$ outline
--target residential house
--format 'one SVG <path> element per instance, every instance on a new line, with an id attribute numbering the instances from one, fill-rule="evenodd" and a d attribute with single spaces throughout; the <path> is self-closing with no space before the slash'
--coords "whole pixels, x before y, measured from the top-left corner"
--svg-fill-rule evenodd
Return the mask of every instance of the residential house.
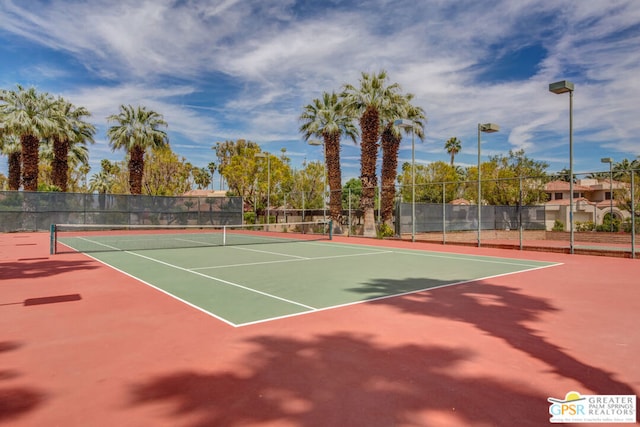
<path id="1" fill-rule="evenodd" d="M 630 213 L 619 208 L 617 202 L 614 198 L 616 191 L 629 191 L 629 184 L 617 181 L 590 179 L 579 179 L 573 184 L 574 224 L 578 222 L 592 222 L 597 225 L 602 224 L 606 214 L 612 212 L 614 218 L 622 220 L 630 217 Z M 549 199 L 545 204 L 545 220 L 547 230 L 551 230 L 556 220 L 561 221 L 567 230 L 570 220 L 569 213 L 570 195 L 570 183 L 563 181 L 553 181 L 545 184 L 545 191 Z M 611 194 L 612 187 L 614 195 Z"/>

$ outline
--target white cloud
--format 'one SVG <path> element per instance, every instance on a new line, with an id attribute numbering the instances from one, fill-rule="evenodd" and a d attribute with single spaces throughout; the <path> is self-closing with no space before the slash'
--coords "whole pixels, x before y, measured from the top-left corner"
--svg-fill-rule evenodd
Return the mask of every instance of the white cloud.
<path id="1" fill-rule="evenodd" d="M 116 112 L 120 104 L 144 104 L 165 115 L 171 131 L 209 152 L 209 141 L 244 137 L 258 142 L 284 145 L 300 139 L 297 119 L 301 107 L 325 91 L 339 90 L 344 82 L 356 83 L 361 71 L 373 72 L 383 68 L 424 108 L 428 116 L 427 143 L 419 150 L 430 156 L 445 155 L 441 146 L 450 136 L 458 136 L 466 143 L 460 161 L 472 160 L 477 122 L 498 122 L 503 129 L 494 141 L 503 141 L 499 149 L 524 148 L 535 157 L 557 160 L 566 154 L 562 145 L 567 133 L 568 97 L 549 94 L 547 84 L 567 77 L 576 83 L 575 112 L 576 135 L 592 150 L 575 154 L 599 160 L 595 152 L 617 150 L 621 156 L 639 152 L 635 138 L 640 132 L 636 103 L 640 100 L 639 58 L 640 36 L 634 29 L 640 24 L 640 2 L 629 0 L 595 2 L 560 0 L 552 3 L 535 0 L 457 1 L 371 1 L 348 7 L 348 3 L 311 4 L 318 11 L 303 13 L 294 8 L 294 1 L 132 1 L 92 1 L 72 4 L 64 1 L 38 3 L 37 8 L 13 0 L 0 2 L 0 16 L 4 31 L 71 55 L 87 68 L 88 73 L 112 84 L 82 84 L 62 95 L 92 110 L 96 121 Z M 487 81 L 486 73 L 500 57 L 529 44 L 541 45 L 549 52 L 534 75 L 507 82 Z M 233 81 L 233 85 L 219 89 L 208 106 L 194 109 L 192 99 L 221 76 Z M 39 63 L 54 79 L 64 77 L 62 67 Z M 199 157 L 205 157 L 196 148 L 184 147 Z M 359 162 L 347 162 L 345 167 L 359 168 Z"/>

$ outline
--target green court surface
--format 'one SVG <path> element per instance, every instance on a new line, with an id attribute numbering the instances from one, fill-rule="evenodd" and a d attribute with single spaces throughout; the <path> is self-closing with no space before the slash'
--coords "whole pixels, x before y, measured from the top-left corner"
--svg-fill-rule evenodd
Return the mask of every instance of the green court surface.
<path id="1" fill-rule="evenodd" d="M 296 315 L 446 286 L 552 266 L 557 264 L 546 262 L 399 249 L 338 243 L 329 241 L 294 242 L 212 247 L 95 252 L 90 256 L 233 326 L 241 326 L 288 316 Z M 63 244 L 73 247 L 73 240 L 60 239 Z"/>

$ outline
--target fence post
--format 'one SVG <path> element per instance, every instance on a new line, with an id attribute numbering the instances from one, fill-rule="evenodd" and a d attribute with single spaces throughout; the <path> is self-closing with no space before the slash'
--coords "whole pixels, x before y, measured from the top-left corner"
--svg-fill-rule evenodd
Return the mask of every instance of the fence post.
<path id="1" fill-rule="evenodd" d="M 631 170 L 631 221 L 632 219 L 631 228 L 631 242 L 632 258 L 636 259 L 635 258 L 635 232 L 636 234 L 635 225 L 636 221 L 635 214 L 635 192 L 634 188 L 635 182 L 635 170 Z"/>
<path id="2" fill-rule="evenodd" d="M 519 242 L 520 250 L 523 250 L 523 224 L 522 219 L 523 199 L 522 178 L 520 175 L 519 180 Z"/>
<path id="3" fill-rule="evenodd" d="M 351 237 L 351 226 L 352 222 L 351 215 L 351 188 L 349 188 L 348 191 L 348 234 L 347 232 L 348 237 Z"/>
<path id="4" fill-rule="evenodd" d="M 51 224 L 50 229 L 50 255 L 54 255 L 56 252 L 56 226 L 55 224 Z"/>
<path id="5" fill-rule="evenodd" d="M 443 182 L 442 185 L 442 224 L 443 242 L 442 240 L 443 245 L 446 244 L 446 193 L 445 182 Z"/>

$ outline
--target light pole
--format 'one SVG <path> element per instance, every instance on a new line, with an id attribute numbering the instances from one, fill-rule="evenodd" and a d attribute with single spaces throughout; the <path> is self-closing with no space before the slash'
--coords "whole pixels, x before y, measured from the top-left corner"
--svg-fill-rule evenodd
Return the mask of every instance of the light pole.
<path id="1" fill-rule="evenodd" d="M 613 160 L 610 156 L 606 158 L 601 158 L 601 163 L 608 163 L 610 168 L 610 232 L 613 232 L 613 187 L 612 180 L 613 182 L 612 168 Z"/>
<path id="2" fill-rule="evenodd" d="M 478 190 L 477 213 L 477 246 L 480 247 L 481 245 L 481 203 L 482 199 L 481 190 L 481 133 L 494 133 L 499 131 L 499 125 L 492 123 L 480 124 L 479 122 L 478 127 L 478 157 L 477 161 L 478 173 Z"/>
<path id="3" fill-rule="evenodd" d="M 405 119 L 399 119 L 394 121 L 394 125 L 405 130 L 410 130 L 412 138 L 412 159 L 411 166 L 412 188 L 412 242 L 415 242 L 415 225 L 416 221 L 415 206 L 415 147 L 414 138 L 415 132 L 414 130 L 415 122 L 411 120 Z"/>
<path id="4" fill-rule="evenodd" d="M 323 141 L 313 139 L 309 140 L 308 144 L 314 146 L 323 146 L 324 169 L 323 170 L 323 222 L 326 222 L 326 199 L 327 177 L 327 167 L 326 150 L 326 146 Z"/>
<path id="5" fill-rule="evenodd" d="M 556 94 L 561 94 L 569 92 L 569 171 L 570 197 L 569 202 L 570 240 L 570 253 L 574 254 L 574 235 L 573 212 L 573 163 L 573 101 L 574 83 L 564 80 L 549 84 L 549 91 Z"/>
<path id="6" fill-rule="evenodd" d="M 270 217 L 270 154 L 268 153 L 257 153 L 254 157 L 261 158 L 266 158 L 267 160 L 268 171 L 267 172 L 267 178 L 268 183 L 267 190 L 267 204 L 266 215 L 267 213 L 266 223 L 267 231 L 269 227 Z"/>

